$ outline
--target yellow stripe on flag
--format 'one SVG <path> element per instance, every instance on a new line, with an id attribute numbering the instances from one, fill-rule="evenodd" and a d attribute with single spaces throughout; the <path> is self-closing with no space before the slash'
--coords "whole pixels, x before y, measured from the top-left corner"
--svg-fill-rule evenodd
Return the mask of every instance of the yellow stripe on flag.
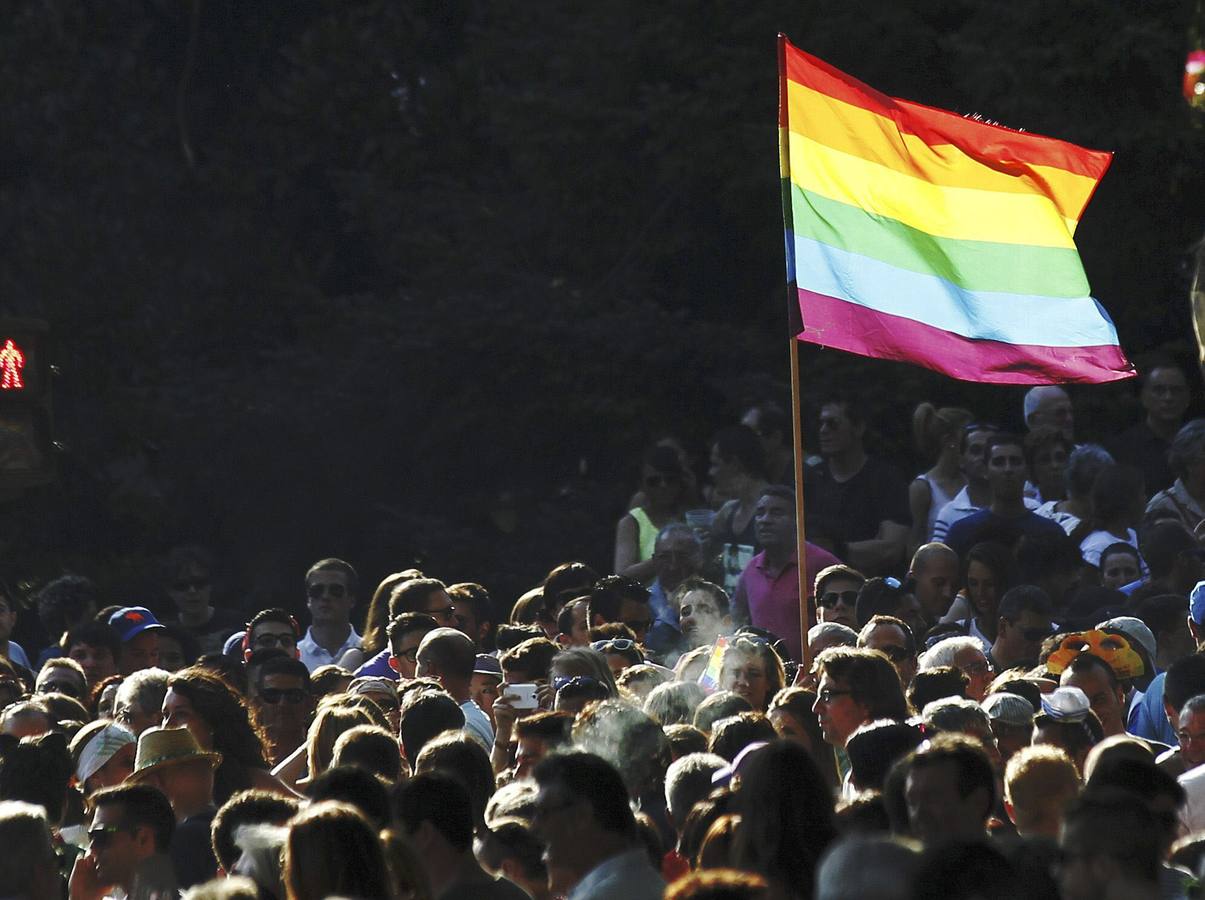
<path id="1" fill-rule="evenodd" d="M 884 216 L 936 236 L 972 240 L 1053 247 L 1074 248 L 1073 234 L 1076 222 L 1063 216 L 1049 197 L 937 185 L 821 144 L 792 131 L 789 135 L 789 164 L 791 180 L 800 187 L 836 201 L 859 207 L 875 215 Z"/>
<path id="2" fill-rule="evenodd" d="M 937 185 L 1019 194 L 1043 194 L 1051 196 L 1063 218 L 1077 221 L 1096 186 L 1096 179 L 1050 166 L 1028 163 L 999 161 L 994 165 L 971 156 L 953 144 L 930 145 L 916 135 L 901 131 L 894 121 L 882 115 L 829 96 L 795 82 L 787 81 L 789 130 L 829 147 Z"/>

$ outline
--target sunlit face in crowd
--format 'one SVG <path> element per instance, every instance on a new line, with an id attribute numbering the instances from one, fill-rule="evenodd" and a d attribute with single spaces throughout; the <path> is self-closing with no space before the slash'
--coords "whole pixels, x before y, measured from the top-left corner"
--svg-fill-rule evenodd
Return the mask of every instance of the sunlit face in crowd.
<path id="1" fill-rule="evenodd" d="M 213 727 L 200 716 L 187 697 L 173 689 L 169 689 L 165 695 L 162 708 L 162 726 L 168 728 L 186 727 L 204 750 L 213 750 Z"/>
<path id="2" fill-rule="evenodd" d="M 753 652 L 745 652 L 735 648 L 729 648 L 724 655 L 721 679 L 722 688 L 746 699 L 755 710 L 764 710 L 770 698 L 768 695 L 770 683 L 766 665 L 761 655 Z"/>
<path id="3" fill-rule="evenodd" d="M 154 838 L 151 828 L 145 825 L 135 826 L 127 825 L 124 808 L 119 802 L 98 806 L 88 831 L 90 841 L 89 854 L 95 858 L 97 879 L 101 885 L 131 886 L 137 866 L 154 853 Z"/>
<path id="4" fill-rule="evenodd" d="M 128 698 L 123 697 L 120 701 L 116 702 L 113 713 L 114 720 L 125 726 L 137 736 L 150 727 L 160 725 L 162 718 L 162 713 L 160 709 L 153 708 L 146 711 Z"/>
<path id="5" fill-rule="evenodd" d="M 1100 566 L 1103 586 L 1114 590 L 1138 580 L 1140 573 L 1137 556 L 1131 553 L 1118 551 L 1101 557 Z"/>
<path id="6" fill-rule="evenodd" d="M 1066 393 L 1060 390 L 1049 390 L 1043 392 L 1039 401 L 1029 419 L 1029 426 L 1031 430 L 1040 426 L 1052 427 L 1060 431 L 1070 441 L 1074 441 L 1074 420 L 1072 404 Z"/>
<path id="7" fill-rule="evenodd" d="M 1087 697 L 1092 710 L 1099 718 L 1106 737 L 1124 732 L 1125 728 L 1124 696 L 1120 684 L 1114 684 L 1100 666 L 1094 666 L 1078 673 L 1069 669 L 1065 670 L 1060 678 L 1060 685 L 1080 688 Z"/>
<path id="8" fill-rule="evenodd" d="M 863 645 L 868 648 L 879 650 L 888 656 L 900 677 L 902 685 L 906 687 L 915 675 L 917 670 L 917 659 L 914 653 L 909 652 L 907 646 L 907 638 L 900 626 L 889 623 L 881 623 L 872 628 L 866 635 Z"/>
<path id="9" fill-rule="evenodd" d="M 347 624 L 351 611 L 355 604 L 355 598 L 350 588 L 349 577 L 346 572 L 330 569 L 314 571 L 307 576 L 305 585 L 307 598 L 307 605 L 313 624 L 321 626 Z"/>
<path id="10" fill-rule="evenodd" d="M 951 552 L 929 552 L 913 572 L 916 586 L 915 595 L 925 619 L 930 622 L 936 622 L 947 613 L 957 591 L 959 579 L 959 566 L 957 554 Z"/>
<path id="11" fill-rule="evenodd" d="M 1188 770 L 1205 763 L 1205 710 L 1195 712 L 1185 706 L 1180 715 L 1177 736 L 1179 740 L 1180 754 Z"/>
<path id="12" fill-rule="evenodd" d="M 441 627 L 457 627 L 459 611 L 445 591 L 441 589 L 436 589 L 426 597 L 420 611 L 434 618 Z"/>
<path id="13" fill-rule="evenodd" d="M 304 680 L 300 675 L 283 672 L 274 672 L 259 677 L 252 690 L 252 702 L 259 722 L 265 730 L 273 759 L 278 761 L 286 756 L 304 741 L 315 709 L 315 701 Z"/>
<path id="14" fill-rule="evenodd" d="M 264 619 L 254 627 L 249 643 L 251 652 L 268 649 L 280 649 L 290 655 L 297 655 L 297 636 L 291 624 L 284 622 Z"/>
<path id="15" fill-rule="evenodd" d="M 183 648 L 180 642 L 169 635 L 161 633 L 159 637 L 159 667 L 170 672 L 174 672 L 190 664 L 191 660 L 186 660 Z"/>
<path id="16" fill-rule="evenodd" d="M 1033 459 L 1033 478 L 1044 500 L 1058 499 L 1065 495 L 1065 470 L 1068 458 L 1067 448 L 1059 442 L 1040 447 L 1035 453 Z"/>
<path id="17" fill-rule="evenodd" d="M 474 673 L 470 685 L 470 697 L 491 719 L 494 701 L 500 696 L 500 689 L 501 677 L 492 674 Z"/>
<path id="18" fill-rule="evenodd" d="M 780 739 L 793 741 L 800 744 L 809 750 L 814 749 L 809 735 L 795 715 L 780 707 L 769 712 L 768 717 Z"/>
<path id="19" fill-rule="evenodd" d="M 681 630 L 691 648 L 712 644 L 720 634 L 725 632 L 730 624 L 730 617 L 720 611 L 715 597 L 706 591 L 697 589 L 687 592 L 681 599 L 679 610 Z"/>
<path id="20" fill-rule="evenodd" d="M 87 686 L 76 671 L 62 666 L 56 666 L 44 665 L 35 682 L 35 693 L 42 693 L 58 692 L 80 700 L 87 701 Z"/>
<path id="21" fill-rule="evenodd" d="M 853 423 L 844 404 L 830 403 L 821 408 L 819 420 L 819 443 L 821 455 L 828 456 L 845 453 L 861 445 L 864 426 Z"/>
<path id="22" fill-rule="evenodd" d="M 990 567 L 977 560 L 972 560 L 968 566 L 966 582 L 967 597 L 979 620 L 994 622 L 996 618 L 999 604 L 999 587 L 995 574 Z"/>
<path id="23" fill-rule="evenodd" d="M 88 778 L 85 786 L 86 792 L 90 794 L 103 788 L 110 787 L 120 784 L 133 772 L 136 755 L 136 743 L 128 743 L 120 749 L 99 769 Z"/>
<path id="24" fill-rule="evenodd" d="M 1016 500 L 1022 498 L 1027 477 L 1027 469 L 1023 447 L 1019 444 L 997 444 L 992 446 L 988 453 L 988 478 L 993 497 L 1003 500 Z"/>
<path id="25" fill-rule="evenodd" d="M 841 575 L 833 575 L 824 580 L 816 597 L 817 617 L 819 622 L 836 622 L 857 630 L 856 606 L 857 596 L 862 584 L 856 579 Z"/>
<path id="26" fill-rule="evenodd" d="M 971 839 L 983 836 L 987 817 L 988 799 L 980 788 L 963 797 L 957 764 L 950 760 L 918 767 L 909 773 L 905 786 L 905 797 L 913 834 L 925 844 L 935 844 L 955 838 Z"/>
<path id="27" fill-rule="evenodd" d="M 580 647 L 589 646 L 590 642 L 589 628 L 587 619 L 588 611 L 588 603 L 580 602 L 574 605 L 572 611 L 572 625 L 568 636 L 569 640 L 565 646 L 575 646 Z"/>
<path id="28" fill-rule="evenodd" d="M 961 650 L 955 655 L 954 664 L 968 679 L 969 683 L 966 690 L 966 697 L 980 703 L 986 695 L 987 690 L 994 677 L 994 670 L 981 649 L 970 647 Z"/>
<path id="29" fill-rule="evenodd" d="M 974 431 L 967 438 L 966 443 L 962 456 L 961 466 L 968 479 L 977 483 L 985 482 L 987 475 L 986 446 L 993 434 L 990 430 Z"/>
<path id="30" fill-rule="evenodd" d="M 684 530 L 676 530 L 658 537 L 653 555 L 661 585 L 669 590 L 673 589 L 689 576 L 698 574 L 702 567 L 702 554 L 700 542 L 691 532 Z"/>
<path id="31" fill-rule="evenodd" d="M 160 629 L 147 629 L 122 644 L 119 664 L 122 675 L 128 675 L 144 669 L 157 667 L 159 663 L 159 653 Z"/>
<path id="32" fill-rule="evenodd" d="M 854 698 L 848 684 L 824 672 L 817 687 L 817 698 L 812 708 L 816 714 L 825 742 L 835 747 L 844 748 L 849 738 L 857 728 L 869 721 L 870 713 L 867 706 Z"/>
<path id="33" fill-rule="evenodd" d="M 1144 383 L 1140 397 L 1142 405 L 1152 419 L 1160 422 L 1177 423 L 1181 420 L 1188 406 L 1190 398 L 1187 380 L 1183 371 L 1174 367 L 1160 367 L 1153 370 Z"/>
<path id="34" fill-rule="evenodd" d="M 756 505 L 754 519 L 756 537 L 763 547 L 788 548 L 794 545 L 796 541 L 795 509 L 792 502 L 782 497 L 766 495 L 759 498 Z"/>
<path id="35" fill-rule="evenodd" d="M 638 642 L 643 642 L 653 621 L 652 609 L 648 603 L 624 598 L 621 602 L 619 611 L 620 621 L 634 633 Z"/>
<path id="36" fill-rule="evenodd" d="M 187 620 L 200 618 L 206 614 L 211 602 L 211 584 L 210 573 L 203 567 L 195 563 L 190 563 L 175 574 L 168 586 L 168 592 L 181 618 Z"/>

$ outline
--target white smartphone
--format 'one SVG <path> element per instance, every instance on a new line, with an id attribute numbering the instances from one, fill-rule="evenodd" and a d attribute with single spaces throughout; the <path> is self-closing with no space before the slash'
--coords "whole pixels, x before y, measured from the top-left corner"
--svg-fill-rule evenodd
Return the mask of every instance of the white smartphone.
<path id="1" fill-rule="evenodd" d="M 533 683 L 506 684 L 503 693 L 513 698 L 510 702 L 512 707 L 518 710 L 529 710 L 538 708 L 537 685 Z"/>

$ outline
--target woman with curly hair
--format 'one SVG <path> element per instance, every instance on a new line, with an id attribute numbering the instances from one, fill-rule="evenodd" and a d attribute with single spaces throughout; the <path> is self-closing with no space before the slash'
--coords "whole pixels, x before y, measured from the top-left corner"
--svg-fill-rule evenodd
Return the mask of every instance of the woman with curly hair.
<path id="1" fill-rule="evenodd" d="M 198 667 L 189 667 L 176 672 L 169 678 L 162 708 L 162 726 L 167 727 L 187 727 L 204 750 L 212 750 L 222 753 L 222 761 L 215 772 L 214 798 L 219 807 L 233 794 L 241 790 L 256 788 L 289 796 L 293 793 L 269 772 L 265 737 L 252 711 L 235 689 L 214 672 Z"/>

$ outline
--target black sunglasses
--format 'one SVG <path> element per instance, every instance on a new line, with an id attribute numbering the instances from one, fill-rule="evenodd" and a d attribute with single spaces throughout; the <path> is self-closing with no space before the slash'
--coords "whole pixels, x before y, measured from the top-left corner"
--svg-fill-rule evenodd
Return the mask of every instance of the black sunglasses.
<path id="1" fill-rule="evenodd" d="M 839 592 L 832 591 L 822 594 L 817 600 L 818 605 L 823 608 L 827 608 L 835 606 L 840 603 L 849 606 L 855 606 L 859 591 L 853 590 L 848 590 Z"/>
<path id="2" fill-rule="evenodd" d="M 290 689 L 268 688 L 262 688 L 259 693 L 260 699 L 271 705 L 275 705 L 283 701 L 290 705 L 295 705 L 304 701 L 307 695 L 305 690 L 298 688 Z"/>

